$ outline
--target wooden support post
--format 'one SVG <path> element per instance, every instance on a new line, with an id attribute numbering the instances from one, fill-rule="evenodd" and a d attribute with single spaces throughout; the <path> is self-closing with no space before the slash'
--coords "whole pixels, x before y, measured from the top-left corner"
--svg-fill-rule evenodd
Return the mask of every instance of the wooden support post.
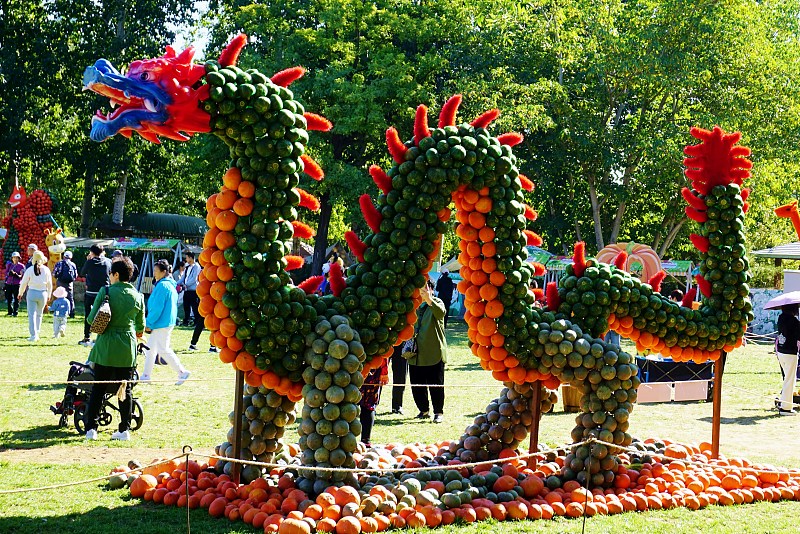
<path id="1" fill-rule="evenodd" d="M 720 437 L 721 425 L 721 405 L 722 381 L 724 365 L 724 361 L 727 354 L 723 351 L 719 359 L 714 362 L 713 404 L 712 431 L 712 458 L 716 459 L 719 458 Z"/>
<path id="2" fill-rule="evenodd" d="M 242 417 L 244 409 L 243 405 L 244 383 L 244 372 L 238 369 L 236 372 L 235 388 L 234 411 L 235 415 L 233 425 L 234 429 L 233 454 L 235 459 L 241 459 L 242 441 Z M 240 475 L 243 464 L 233 463 L 232 467 L 231 476 L 232 481 L 238 485 L 240 482 Z"/>
<path id="3" fill-rule="evenodd" d="M 531 399 L 531 408 L 532 421 L 530 431 L 529 453 L 532 454 L 538 452 L 538 441 L 539 427 L 541 415 L 541 382 L 537 380 L 531 384 L 533 391 L 533 395 Z M 528 467 L 535 468 L 537 461 L 537 457 L 530 457 L 528 460 Z"/>

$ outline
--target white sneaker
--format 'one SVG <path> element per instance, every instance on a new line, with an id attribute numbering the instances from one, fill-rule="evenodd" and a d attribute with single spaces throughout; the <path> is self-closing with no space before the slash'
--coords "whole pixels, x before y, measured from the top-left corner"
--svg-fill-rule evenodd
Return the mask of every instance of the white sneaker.
<path id="1" fill-rule="evenodd" d="M 91 429 L 86 432 L 85 439 L 88 440 L 95 440 L 98 438 L 98 434 L 96 429 Z"/>
<path id="2" fill-rule="evenodd" d="M 125 431 L 121 432 L 114 432 L 111 437 L 112 440 L 127 441 L 131 438 L 129 429 Z"/>
<path id="3" fill-rule="evenodd" d="M 183 384 L 189 377 L 192 373 L 188 371 L 183 371 L 185 372 L 180 373 L 178 379 L 178 380 L 175 385 L 179 386 Z"/>
<path id="4" fill-rule="evenodd" d="M 209 352 L 212 353 L 216 353 L 218 352 L 218 348 L 217 347 L 212 345 L 211 347 L 210 345 Z"/>
<path id="5" fill-rule="evenodd" d="M 89 341 L 85 346 L 90 348 L 94 347 L 95 343 L 94 341 Z"/>
<path id="6" fill-rule="evenodd" d="M 34 336 L 30 336 L 27 341 L 31 342 L 35 342 L 38 341 L 38 337 Z"/>
<path id="7" fill-rule="evenodd" d="M 149 383 L 150 379 L 150 376 L 146 375 L 141 375 L 138 381 L 141 383 Z"/>
<path id="8" fill-rule="evenodd" d="M 196 345 L 190 345 L 188 350 L 193 351 L 194 351 L 198 350 Z"/>

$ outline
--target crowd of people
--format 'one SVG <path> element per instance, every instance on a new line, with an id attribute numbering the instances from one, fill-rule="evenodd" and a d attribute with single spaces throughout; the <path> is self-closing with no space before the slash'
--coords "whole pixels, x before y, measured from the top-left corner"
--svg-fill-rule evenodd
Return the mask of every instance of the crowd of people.
<path id="1" fill-rule="evenodd" d="M 107 386 L 92 388 L 86 415 L 86 439 L 97 439 L 97 419 L 105 394 L 125 385 L 126 393 L 120 407 L 121 420 L 118 431 L 111 435 L 114 440 L 129 440 L 132 404 L 130 389 L 136 366 L 136 356 L 141 342 L 145 357 L 143 373 L 138 380 L 149 381 L 156 363 L 170 366 L 177 375 L 176 385 L 182 385 L 191 374 L 183 365 L 171 346 L 171 334 L 178 322 L 178 302 L 183 301 L 185 318 L 183 324 L 188 326 L 193 320 L 193 334 L 189 349 L 194 351 L 203 329 L 203 319 L 197 310 L 198 300 L 196 293 L 197 279 L 201 269 L 193 253 L 187 252 L 173 275 L 169 261 L 160 260 L 154 264 L 154 285 L 145 306 L 145 297 L 134 285 L 139 275 L 139 268 L 118 249 L 107 258 L 103 245 L 92 245 L 80 270 L 73 261 L 73 252 L 66 251 L 50 272 L 46 256 L 34 243 L 28 247 L 28 265 L 22 265 L 20 252 L 13 252 L 7 263 L 4 288 L 9 316 L 18 317 L 21 298 L 25 298 L 29 329 L 28 341 L 35 342 L 40 338 L 45 308 L 53 314 L 53 338 L 66 337 L 68 321 L 75 318 L 74 282 L 82 276 L 85 284 L 83 334 L 79 344 L 91 349 L 88 358 L 96 381 L 121 381 Z M 91 340 L 92 323 L 106 302 L 110 311 L 110 319 L 104 330 Z"/>

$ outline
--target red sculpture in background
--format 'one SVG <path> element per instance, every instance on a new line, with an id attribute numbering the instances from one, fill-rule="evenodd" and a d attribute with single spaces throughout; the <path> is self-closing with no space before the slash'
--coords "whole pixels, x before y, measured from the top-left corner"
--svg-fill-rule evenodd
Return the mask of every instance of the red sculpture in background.
<path id="1" fill-rule="evenodd" d="M 787 204 L 774 209 L 774 212 L 778 217 L 790 219 L 797 234 L 800 241 L 800 214 L 797 207 L 799 201 L 793 200 Z"/>

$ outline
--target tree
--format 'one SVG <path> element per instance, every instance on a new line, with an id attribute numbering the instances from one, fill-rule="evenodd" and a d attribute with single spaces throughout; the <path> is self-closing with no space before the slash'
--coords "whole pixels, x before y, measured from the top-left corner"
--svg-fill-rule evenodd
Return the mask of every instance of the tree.
<path id="1" fill-rule="evenodd" d="M 785 83 L 796 67 L 796 3 L 696 2 L 691 5 L 670 0 L 627 2 L 613 0 L 601 2 L 537 2 L 540 20 L 548 27 L 548 60 L 529 66 L 530 71 L 558 82 L 564 92 L 547 106 L 556 128 L 535 134 L 530 141 L 536 155 L 531 158 L 534 175 L 539 176 L 541 185 L 536 198 L 549 207 L 543 218 L 546 227 L 553 223 L 559 242 L 566 238 L 587 239 L 597 250 L 622 238 L 651 243 L 663 257 L 678 236 L 686 236 L 683 203 L 678 192 L 687 183 L 682 174 L 682 146 L 690 142 L 688 127 L 721 125 L 726 131 L 741 129 L 754 149 L 768 148 L 758 142 L 762 137 L 773 142 L 767 153 L 794 158 L 797 90 Z M 787 128 L 777 140 L 772 120 L 766 121 L 765 110 L 790 109 L 784 116 Z M 564 224 L 564 214 L 575 224 Z"/>
<path id="2" fill-rule="evenodd" d="M 181 196 L 168 195 L 148 205 L 136 200 L 152 200 L 153 181 L 166 181 L 180 190 L 187 183 L 206 185 L 193 175 L 189 180 L 174 163 L 175 159 L 187 161 L 185 149 L 174 144 L 165 149 L 140 140 L 114 139 L 100 145 L 88 139 L 89 122 L 95 108 L 108 108 L 108 102 L 98 98 L 87 98 L 80 90 L 83 69 L 104 56 L 120 67 L 128 60 L 162 55 L 164 46 L 174 39 L 173 27 L 190 19 L 191 0 L 108 0 L 97 2 L 86 0 L 66 0 L 26 2 L 5 0 L 0 2 L 3 18 L 0 39 L 0 165 L 7 184 L 18 168 L 23 183 L 29 186 L 45 186 L 55 191 L 66 208 L 62 221 L 72 230 L 80 226 L 87 232 L 94 213 L 110 211 L 118 182 L 127 182 L 129 205 L 146 209 L 161 203 L 163 208 L 179 208 L 184 199 L 190 198 L 192 213 L 198 212 L 207 191 Z"/>

